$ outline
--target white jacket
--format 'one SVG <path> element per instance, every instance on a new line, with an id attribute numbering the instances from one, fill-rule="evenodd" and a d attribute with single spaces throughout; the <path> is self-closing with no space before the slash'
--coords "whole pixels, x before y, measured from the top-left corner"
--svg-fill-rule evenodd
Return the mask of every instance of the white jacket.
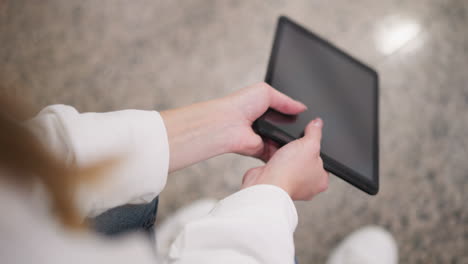
<path id="1" fill-rule="evenodd" d="M 54 105 L 44 109 L 27 124 L 53 152 L 68 161 L 83 166 L 111 157 L 124 157 L 118 166 L 93 185 L 81 186 L 76 198 L 83 217 L 98 215 L 108 209 L 124 204 L 149 202 L 164 189 L 168 172 L 169 149 L 165 126 L 158 112 L 152 111 L 127 110 L 107 113 L 78 113 L 72 106 Z M 288 194 L 281 189 L 271 185 L 258 185 L 235 193 L 220 201 L 210 214 L 187 225 L 171 248 L 169 263 L 294 263 L 293 233 L 297 224 L 296 209 Z M 133 235 L 111 240 L 89 232 L 72 232 L 64 229 L 50 213 L 47 197 L 41 188 L 25 190 L 8 183 L 0 177 L 0 263 L 33 263 L 37 264 L 90 263 L 108 264 L 131 263 L 159 263 L 153 245 L 143 235 Z"/>

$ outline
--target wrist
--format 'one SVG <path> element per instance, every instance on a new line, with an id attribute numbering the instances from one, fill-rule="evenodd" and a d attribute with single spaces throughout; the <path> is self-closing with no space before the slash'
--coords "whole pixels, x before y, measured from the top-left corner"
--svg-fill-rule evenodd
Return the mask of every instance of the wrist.
<path id="1" fill-rule="evenodd" d="M 261 185 L 271 185 L 280 188 L 290 196 L 292 196 L 291 189 L 287 182 L 281 182 L 281 177 L 277 177 L 271 172 L 269 170 L 266 165 L 261 167 L 253 168 L 247 171 L 243 178 L 242 189 L 244 189 L 252 186 Z"/>
<path id="2" fill-rule="evenodd" d="M 208 126 L 211 133 L 210 138 L 217 147 L 220 152 L 217 154 L 236 153 L 240 152 L 242 138 L 246 132 L 241 129 L 251 126 L 243 118 L 239 111 L 228 97 L 224 97 L 224 98 L 220 98 L 206 102 L 207 105 L 205 109 L 207 113 L 206 115 L 209 121 Z"/>
<path id="3" fill-rule="evenodd" d="M 233 139 L 234 134 L 232 130 L 232 125 L 231 118 L 232 112 L 229 106 L 229 102 L 222 99 L 214 99 L 200 104 L 204 105 L 200 109 L 200 119 L 203 124 L 205 133 L 204 134 L 205 140 L 214 156 L 231 152 L 233 148 L 231 143 Z"/>
<path id="4" fill-rule="evenodd" d="M 170 171 L 174 171 L 212 157 L 225 153 L 229 151 L 229 135 L 226 134 L 228 123 L 225 119 L 226 112 L 224 103 L 219 100 L 212 100 L 205 102 L 199 103 L 185 107 L 164 111 L 160 113 L 164 121 L 166 128 L 169 143 L 170 155 Z"/>

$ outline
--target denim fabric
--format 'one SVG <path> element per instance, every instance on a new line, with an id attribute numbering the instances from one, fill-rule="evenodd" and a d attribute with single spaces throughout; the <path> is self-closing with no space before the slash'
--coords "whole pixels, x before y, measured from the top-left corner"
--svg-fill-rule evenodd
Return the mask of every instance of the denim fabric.
<path id="1" fill-rule="evenodd" d="M 112 236 L 134 231 L 141 231 L 146 232 L 153 240 L 154 229 L 154 225 L 157 213 L 159 197 L 156 197 L 153 201 L 147 204 L 135 205 L 125 205 L 111 209 L 94 218 L 89 219 L 93 228 L 96 232 L 110 236 Z M 298 264 L 297 256 L 294 263 Z"/>
<path id="2" fill-rule="evenodd" d="M 154 224 L 156 217 L 158 206 L 158 196 L 154 200 L 147 204 L 131 205 L 125 205 L 114 208 L 111 209 L 94 218 L 88 219 L 92 227 L 96 232 L 107 235 L 112 236 L 134 231 L 142 231 L 148 233 L 148 235 L 154 234 Z"/>

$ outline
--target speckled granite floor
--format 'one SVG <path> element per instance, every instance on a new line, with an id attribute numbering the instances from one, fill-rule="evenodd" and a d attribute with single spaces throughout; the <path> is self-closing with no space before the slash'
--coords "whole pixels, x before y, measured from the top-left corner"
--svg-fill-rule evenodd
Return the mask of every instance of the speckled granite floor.
<path id="1" fill-rule="evenodd" d="M 285 13 L 378 69 L 381 77 L 381 192 L 375 197 L 368 196 L 338 179 L 332 178 L 329 190 L 311 202 L 298 204 L 300 223 L 296 233 L 297 253 L 300 263 L 323 263 L 333 246 L 348 233 L 362 225 L 373 224 L 385 226 L 394 234 L 399 245 L 401 263 L 468 263 L 468 166 L 468 0 L 399 0 L 259 1 L 192 0 L 188 1 L 144 1 L 104 0 L 68 1 L 0 0 L 0 77 L 11 87 L 0 92 L 26 97 L 38 107 L 53 103 L 72 104 L 82 111 L 104 111 L 128 108 L 155 109 L 161 110 L 223 95 L 263 79 L 277 16 Z M 161 197 L 159 219 L 192 200 L 203 197 L 223 197 L 237 190 L 244 171 L 259 162 L 235 155 L 225 155 L 172 174 Z"/>

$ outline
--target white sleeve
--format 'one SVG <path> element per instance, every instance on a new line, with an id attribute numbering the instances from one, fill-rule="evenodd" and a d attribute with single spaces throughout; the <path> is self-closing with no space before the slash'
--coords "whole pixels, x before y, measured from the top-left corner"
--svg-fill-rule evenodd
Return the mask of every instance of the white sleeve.
<path id="1" fill-rule="evenodd" d="M 149 202 L 161 192 L 166 183 L 169 161 L 169 149 L 166 131 L 163 121 L 158 112 L 154 111 L 127 110 L 105 113 L 78 113 L 73 107 L 62 105 L 54 105 L 45 108 L 34 118 L 26 123 L 27 125 L 52 152 L 69 163 L 73 163 L 80 167 L 90 166 L 100 161 L 112 158 L 119 158 L 118 164 L 94 184 L 81 187 L 77 193 L 77 202 L 84 216 L 94 216 L 110 208 L 129 203 L 140 203 Z"/>
<path id="2" fill-rule="evenodd" d="M 289 263 L 294 263 L 294 251 L 293 234 L 297 224 L 297 214 L 294 204 L 288 194 L 280 188 L 272 185 L 257 185 L 238 192 L 226 198 L 219 203 L 208 216 L 187 224 L 172 246 L 168 257 L 171 263 Z"/>

